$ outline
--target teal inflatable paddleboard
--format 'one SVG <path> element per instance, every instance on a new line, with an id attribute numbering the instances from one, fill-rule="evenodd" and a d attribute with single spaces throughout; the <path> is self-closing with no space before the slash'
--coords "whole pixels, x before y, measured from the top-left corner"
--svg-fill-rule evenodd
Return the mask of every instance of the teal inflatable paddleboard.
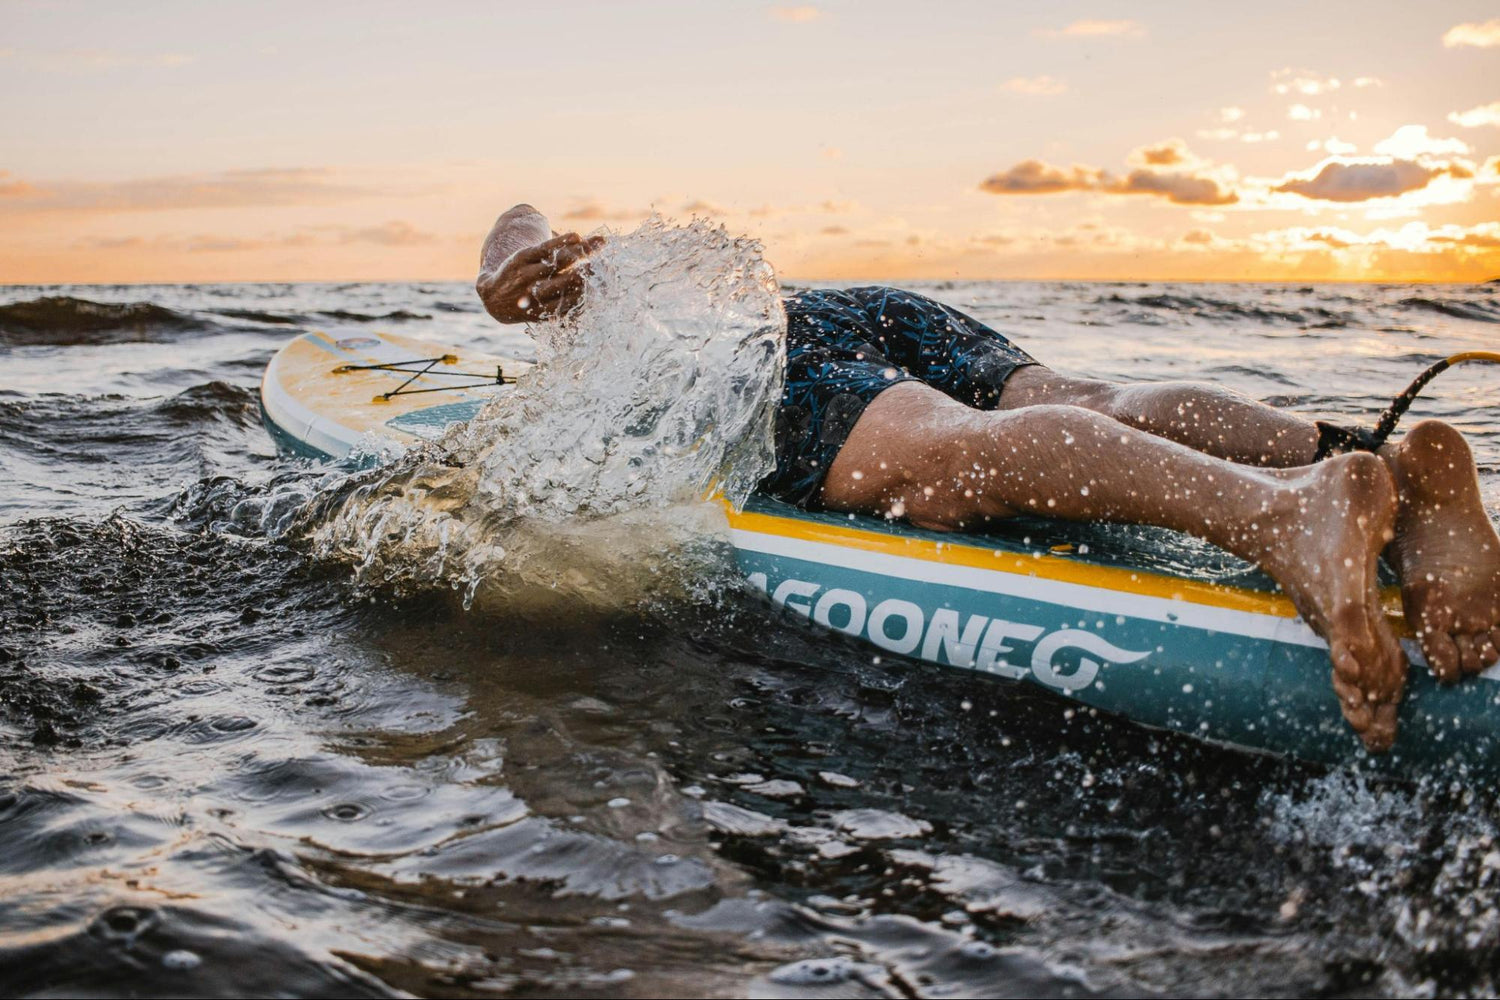
<path id="1" fill-rule="evenodd" d="M 997 534 L 939 534 L 876 519 L 810 513 L 758 496 L 741 511 L 727 512 L 738 563 L 750 583 L 789 616 L 854 637 L 880 653 L 909 657 L 990 679 L 1036 683 L 1090 707 L 1208 741 L 1335 765 L 1355 764 L 1408 777 L 1427 775 L 1494 781 L 1500 769 L 1500 668 L 1453 687 L 1440 687 L 1425 669 L 1414 641 L 1403 641 L 1414 662 L 1394 750 L 1371 758 L 1342 719 L 1332 688 L 1327 648 L 1268 579 L 1220 552 L 1155 531 L 1022 521 Z M 297 338 L 276 354 L 266 371 L 260 392 L 265 425 L 286 452 L 327 460 L 408 445 L 470 418 L 526 364 L 385 333 L 339 339 L 316 331 Z M 1393 588 L 1385 598 L 1399 631 L 1409 636 Z"/>

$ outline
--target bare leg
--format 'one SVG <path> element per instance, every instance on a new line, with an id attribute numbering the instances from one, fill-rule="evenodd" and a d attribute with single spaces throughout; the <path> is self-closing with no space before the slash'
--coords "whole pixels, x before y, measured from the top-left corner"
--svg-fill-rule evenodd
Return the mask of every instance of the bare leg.
<path id="1" fill-rule="evenodd" d="M 1312 464 L 1319 434 L 1312 421 L 1278 409 L 1231 390 L 1206 384 L 1181 382 L 1122 384 L 1064 376 L 1039 365 L 1017 369 L 1006 382 L 999 404 L 1006 409 L 1042 404 L 1056 404 L 1080 406 L 1218 458 L 1250 465 L 1285 468 Z"/>
<path id="2" fill-rule="evenodd" d="M 1407 618 L 1436 677 L 1450 683 L 1500 661 L 1500 539 L 1480 500 L 1476 469 L 1467 444 L 1456 430 L 1435 420 L 1416 426 L 1402 441 L 1381 450 L 1400 492 L 1395 541 L 1385 554 L 1400 575 Z M 1050 402 L 1081 406 L 1219 458 L 1252 465 L 1286 468 L 1310 464 L 1316 451 L 1317 431 L 1312 422 L 1219 387 L 1189 383 L 1152 383 L 1128 385 L 1067 377 L 1038 366 L 1017 370 L 1008 381 L 999 403 L 1007 409 Z"/>
<path id="3" fill-rule="evenodd" d="M 1368 454 L 1347 455 L 1303 470 L 1266 470 L 1225 462 L 1078 407 L 1045 405 L 994 413 L 967 408 L 925 385 L 904 382 L 879 395 L 864 411 L 826 478 L 821 499 L 831 508 L 909 518 L 914 524 L 937 529 L 970 528 L 1024 512 L 1070 520 L 1095 520 L 1157 525 L 1197 535 L 1263 567 L 1281 585 L 1313 628 L 1330 643 L 1334 685 L 1346 718 L 1372 749 L 1388 748 L 1395 736 L 1395 710 L 1405 682 L 1406 661 L 1380 610 L 1375 573 L 1379 552 L 1390 538 L 1395 515 L 1395 491 L 1383 462 Z"/>

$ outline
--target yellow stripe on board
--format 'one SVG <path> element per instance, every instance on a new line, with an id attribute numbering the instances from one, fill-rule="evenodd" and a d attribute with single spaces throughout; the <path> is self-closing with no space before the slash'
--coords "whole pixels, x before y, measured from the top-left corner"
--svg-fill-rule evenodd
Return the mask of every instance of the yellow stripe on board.
<path id="1" fill-rule="evenodd" d="M 1298 614 L 1291 600 L 1283 595 L 1203 581 L 1188 580 L 1162 574 L 1076 561 L 1045 555 L 1024 555 L 1008 551 L 988 549 L 964 542 L 948 542 L 894 535 L 790 517 L 728 510 L 730 527 L 809 542 L 831 544 L 865 551 L 1024 576 L 1292 619 Z M 1391 587 L 1382 595 L 1386 613 L 1399 633 L 1409 635 L 1401 609 L 1399 590 Z"/>

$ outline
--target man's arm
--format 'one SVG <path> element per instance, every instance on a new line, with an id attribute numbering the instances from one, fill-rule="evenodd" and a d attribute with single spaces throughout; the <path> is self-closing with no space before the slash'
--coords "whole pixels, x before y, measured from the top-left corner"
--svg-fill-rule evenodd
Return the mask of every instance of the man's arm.
<path id="1" fill-rule="evenodd" d="M 586 239 L 573 232 L 552 238 L 546 218 L 529 205 L 521 203 L 501 215 L 485 240 L 476 290 L 490 315 L 501 323 L 516 323 L 550 318 L 564 314 L 577 304 L 584 290 L 585 269 L 577 264 L 604 243 L 602 237 Z"/>

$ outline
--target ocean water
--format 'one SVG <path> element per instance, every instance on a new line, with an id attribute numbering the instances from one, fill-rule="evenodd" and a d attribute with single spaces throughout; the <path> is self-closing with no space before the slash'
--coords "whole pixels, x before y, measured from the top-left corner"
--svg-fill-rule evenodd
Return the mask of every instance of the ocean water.
<path id="1" fill-rule="evenodd" d="M 575 599 L 463 606 L 451 588 L 365 582 L 284 530 L 347 474 L 279 457 L 259 423 L 255 386 L 271 354 L 298 331 L 387 329 L 530 360 L 533 342 L 485 317 L 467 284 L 0 287 L 0 992 L 7 995 L 684 996 L 1492 995 L 1500 986 L 1500 812 L 1494 792 L 1438 776 L 1412 787 L 1219 750 L 1081 714 L 1047 694 L 889 658 L 778 620 L 753 598 L 725 586 L 609 606 Z M 1423 366 L 1460 350 L 1500 347 L 1500 291 L 1494 286 L 911 283 L 1010 334 L 1054 368 L 1114 379 L 1213 379 L 1306 413 L 1370 417 Z M 1442 376 L 1411 414 L 1447 418 L 1471 436 L 1490 514 L 1500 518 L 1500 371 L 1473 365 Z"/>

